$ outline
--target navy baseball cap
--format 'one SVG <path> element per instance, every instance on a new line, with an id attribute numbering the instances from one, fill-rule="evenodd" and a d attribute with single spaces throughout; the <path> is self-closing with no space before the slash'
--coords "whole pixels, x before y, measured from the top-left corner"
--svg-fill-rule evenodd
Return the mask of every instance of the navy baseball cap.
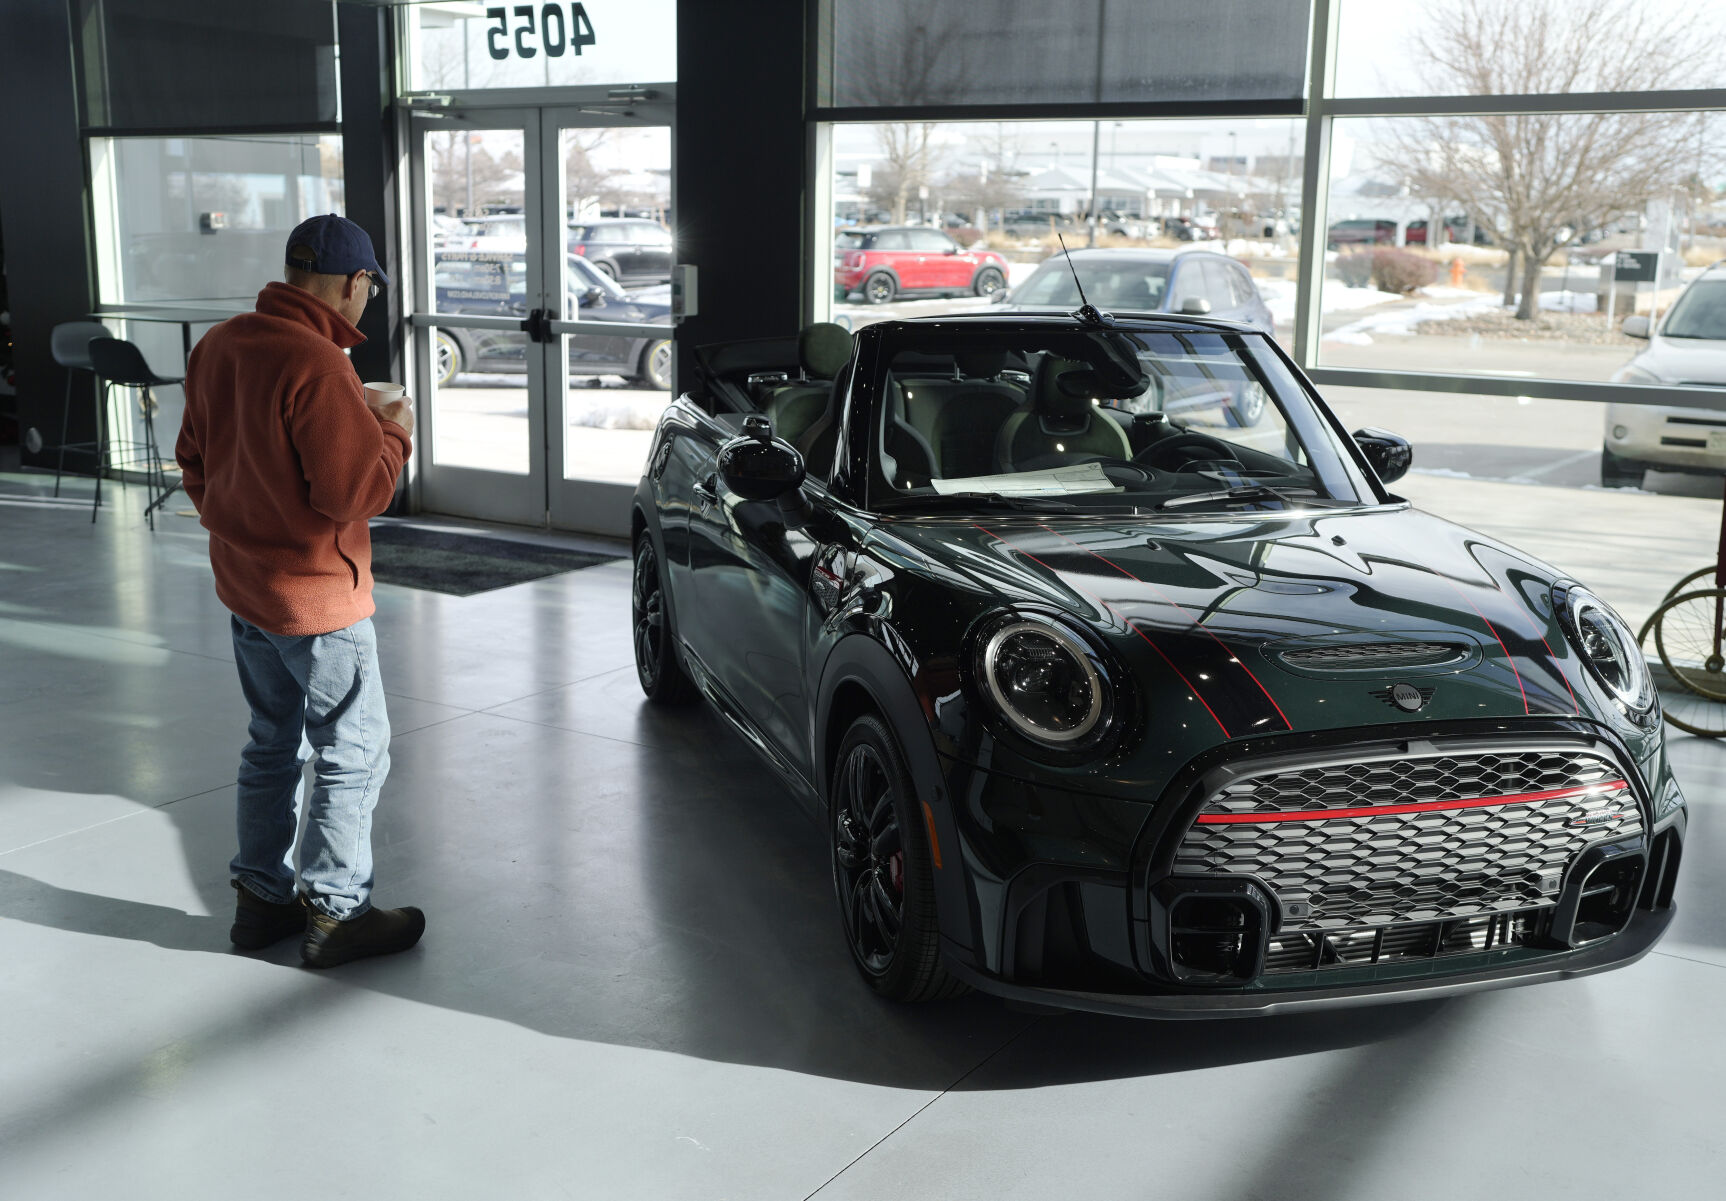
<path id="1" fill-rule="evenodd" d="M 287 257 L 287 266 L 320 274 L 347 276 L 359 271 L 373 272 L 385 285 L 390 281 L 377 261 L 370 237 L 359 225 L 339 215 L 329 214 L 311 218 L 298 225 L 289 236 L 286 247 L 290 254 L 295 246 L 305 246 L 313 251 L 311 259 Z"/>

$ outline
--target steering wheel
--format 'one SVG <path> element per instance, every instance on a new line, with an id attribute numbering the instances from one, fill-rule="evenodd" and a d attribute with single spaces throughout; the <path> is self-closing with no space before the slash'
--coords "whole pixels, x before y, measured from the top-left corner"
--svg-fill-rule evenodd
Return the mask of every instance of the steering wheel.
<path id="1" fill-rule="evenodd" d="M 1171 471 L 1179 471 L 1193 463 L 1204 461 L 1240 461 L 1234 448 L 1228 443 L 1211 435 L 1195 432 L 1187 432 L 1155 442 L 1134 457 L 1134 462 Z"/>

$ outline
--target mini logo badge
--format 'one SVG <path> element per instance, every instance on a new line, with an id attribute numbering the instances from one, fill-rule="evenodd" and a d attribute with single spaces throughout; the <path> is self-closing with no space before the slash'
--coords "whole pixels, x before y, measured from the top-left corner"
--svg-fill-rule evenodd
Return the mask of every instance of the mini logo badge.
<path id="1" fill-rule="evenodd" d="M 1598 810 L 1584 814 L 1569 821 L 1567 825 L 1572 828 L 1586 828 L 1614 823 L 1624 819 L 1627 815 L 1624 811 L 1614 810 Z"/>
<path id="2" fill-rule="evenodd" d="M 1410 713 L 1417 712 L 1423 708 L 1427 699 L 1419 689 L 1407 683 L 1398 683 L 1390 689 L 1390 700 L 1397 708 Z"/>

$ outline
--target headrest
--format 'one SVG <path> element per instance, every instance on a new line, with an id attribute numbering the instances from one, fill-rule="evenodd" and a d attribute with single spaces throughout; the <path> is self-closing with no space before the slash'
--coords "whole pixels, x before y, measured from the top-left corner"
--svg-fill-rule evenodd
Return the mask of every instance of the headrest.
<path id="1" fill-rule="evenodd" d="M 958 368 L 962 375 L 972 378 L 995 378 L 1007 367 L 1008 355 L 1004 349 L 989 348 L 959 352 L 954 356 Z"/>
<path id="2" fill-rule="evenodd" d="M 798 344 L 799 358 L 805 372 L 812 378 L 834 379 L 850 359 L 853 347 L 850 332 L 842 326 L 832 323 L 812 323 L 801 332 Z"/>
<path id="3" fill-rule="evenodd" d="M 1061 376 L 1074 372 L 1090 372 L 1090 364 L 1060 357 L 1051 352 L 1044 355 L 1037 364 L 1032 383 L 1033 409 L 1048 427 L 1052 423 L 1065 427 L 1069 425 L 1081 427 L 1087 423 L 1092 405 L 1087 395 L 1071 395 L 1059 386 Z"/>

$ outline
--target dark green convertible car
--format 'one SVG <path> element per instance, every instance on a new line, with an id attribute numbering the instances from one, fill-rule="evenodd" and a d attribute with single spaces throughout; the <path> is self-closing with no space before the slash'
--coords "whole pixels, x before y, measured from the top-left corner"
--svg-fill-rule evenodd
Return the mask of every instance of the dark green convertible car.
<path id="1" fill-rule="evenodd" d="M 922 1001 L 974 987 L 1036 1003 L 1155 1016 L 1241 1015 L 1439 995 L 1588 974 L 1637 960 L 1668 927 L 1686 823 L 1684 800 L 1665 757 L 1655 686 L 1623 620 L 1575 581 L 1511 547 L 1416 510 L 1386 489 L 1410 466 L 1409 444 L 1380 430 L 1349 434 L 1268 336 L 1226 322 L 1182 317 L 1116 319 L 1088 308 L 1072 315 L 931 318 L 710 347 L 697 351 L 699 385 L 666 410 L 635 500 L 633 616 L 639 680 L 656 703 L 707 699 L 819 816 L 828 836 L 840 927 L 864 980 L 887 997 Z"/>

